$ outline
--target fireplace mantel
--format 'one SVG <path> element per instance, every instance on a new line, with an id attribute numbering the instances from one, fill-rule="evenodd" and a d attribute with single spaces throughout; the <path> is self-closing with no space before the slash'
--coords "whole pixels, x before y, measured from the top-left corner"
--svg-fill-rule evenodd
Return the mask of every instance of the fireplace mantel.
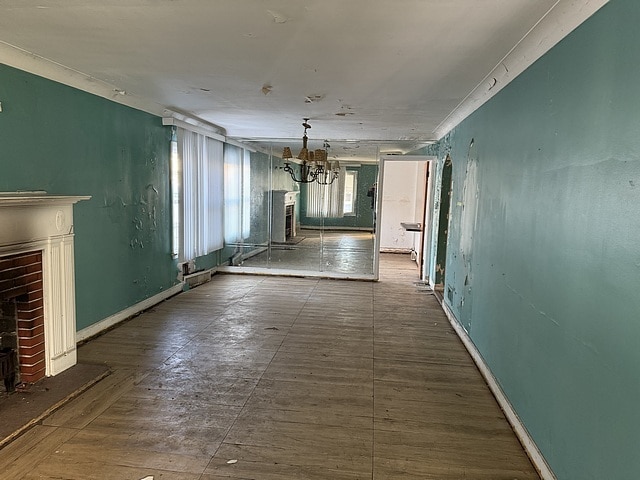
<path id="1" fill-rule="evenodd" d="M 0 192 L 0 254 L 4 254 L 8 250 L 11 254 L 14 245 L 27 243 L 61 235 L 73 234 L 73 216 L 72 206 L 79 201 L 91 199 L 89 196 L 73 196 L 51 195 L 40 192 Z"/>
<path id="2" fill-rule="evenodd" d="M 89 200 L 91 196 L 50 195 L 44 192 L 0 192 L 0 257 L 36 251 L 42 252 L 42 277 L 43 284 L 46 376 L 53 376 L 76 364 L 76 340 L 74 252 L 73 205 L 82 200 Z"/>

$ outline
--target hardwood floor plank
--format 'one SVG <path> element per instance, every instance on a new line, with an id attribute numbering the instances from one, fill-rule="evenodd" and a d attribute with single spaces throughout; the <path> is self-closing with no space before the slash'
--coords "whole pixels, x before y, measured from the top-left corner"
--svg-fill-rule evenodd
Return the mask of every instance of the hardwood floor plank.
<path id="1" fill-rule="evenodd" d="M 77 434 L 78 430 L 37 425 L 24 435 L 0 450 L 0 463 L 3 480 L 16 480 L 27 478 L 33 470 L 46 461 L 49 456 L 57 451 L 62 444 Z"/>
<path id="2" fill-rule="evenodd" d="M 131 468 L 158 470 L 182 473 L 201 474 L 210 461 L 210 455 L 197 455 L 169 452 L 156 452 L 135 448 L 125 448 L 116 444 L 96 444 L 84 438 L 76 439 L 72 438 L 56 451 L 56 462 L 71 465 L 77 465 L 93 463 L 97 447 L 100 449 L 100 456 L 97 460 L 106 467 L 110 466 L 133 467 Z"/>
<path id="3" fill-rule="evenodd" d="M 122 395 L 145 377 L 148 373 L 129 369 L 122 369 L 116 371 L 90 389 L 61 408 L 43 421 L 43 425 L 60 426 L 79 429 L 86 426 L 102 413 Z"/>
<path id="4" fill-rule="evenodd" d="M 257 478 L 288 479 L 298 478 L 327 479 L 360 479 L 371 478 L 371 462 L 369 454 L 359 456 L 350 454 L 334 455 L 328 455 L 325 451 L 306 449 L 302 451 L 298 448 L 272 446 L 240 445 L 224 443 L 206 470 L 203 478 L 211 478 L 226 475 L 232 478 L 256 478 L 256 472 L 260 472 Z M 228 460 L 237 460 L 237 463 L 229 464 Z"/>
<path id="5" fill-rule="evenodd" d="M 149 476 L 159 480 L 199 480 L 200 474 L 177 472 L 141 467 L 132 467 L 109 464 L 93 461 L 70 463 L 64 458 L 53 456 L 47 459 L 46 466 L 43 462 L 27 475 L 21 478 L 25 480 L 58 480 L 62 479 L 69 480 L 112 480 L 133 479 L 137 480 Z"/>

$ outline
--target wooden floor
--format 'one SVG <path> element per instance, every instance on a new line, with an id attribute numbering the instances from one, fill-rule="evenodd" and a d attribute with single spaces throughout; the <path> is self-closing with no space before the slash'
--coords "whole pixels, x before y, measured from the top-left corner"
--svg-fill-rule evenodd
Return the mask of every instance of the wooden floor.
<path id="1" fill-rule="evenodd" d="M 194 479 L 327 480 L 356 479 L 538 479 L 535 472 L 483 380 L 432 295 L 416 290 L 417 271 L 407 256 L 383 255 L 380 283 L 217 274 L 210 282 L 165 302 L 80 348 L 80 359 L 85 362 L 105 362 L 113 368 L 112 374 L 0 451 L 0 477 L 4 479 Z"/>

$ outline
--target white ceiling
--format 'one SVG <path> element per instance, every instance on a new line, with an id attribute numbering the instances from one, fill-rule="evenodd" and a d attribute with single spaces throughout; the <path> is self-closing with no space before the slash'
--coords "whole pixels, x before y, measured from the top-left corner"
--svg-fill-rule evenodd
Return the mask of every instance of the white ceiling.
<path id="1" fill-rule="evenodd" d="M 359 144 L 364 151 L 380 144 L 383 150 L 408 151 L 428 141 L 437 139 L 489 95 L 498 82 L 500 88 L 606 1 L 549 0 L 82 0 L 16 0 L 0 2 L 0 61 L 157 113 L 177 113 L 222 127 L 224 135 L 235 138 L 300 139 L 302 118 L 311 118 L 310 138 L 341 140 L 368 140 Z M 516 50 L 527 43 L 534 46 L 524 52 Z"/>

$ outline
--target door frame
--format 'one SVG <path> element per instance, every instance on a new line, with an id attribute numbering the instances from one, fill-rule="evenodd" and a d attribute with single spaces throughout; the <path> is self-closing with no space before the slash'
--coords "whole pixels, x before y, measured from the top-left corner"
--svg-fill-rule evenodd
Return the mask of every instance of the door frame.
<path id="1" fill-rule="evenodd" d="M 382 210 L 384 187 L 384 174 L 386 162 L 401 161 L 426 161 L 428 164 L 428 172 L 434 171 L 434 166 L 437 161 L 437 157 L 432 155 L 380 155 L 379 162 L 378 185 L 377 192 L 378 198 L 376 215 L 377 221 L 377 225 L 381 225 L 382 221 Z M 430 173 L 427 185 L 419 185 L 419 188 L 426 189 L 429 205 L 425 202 L 425 211 L 421 216 L 423 220 L 422 230 L 421 234 L 423 255 L 428 253 L 427 258 L 423 260 L 423 267 L 420 272 L 420 279 L 423 280 L 427 277 L 424 274 L 431 261 L 431 225 L 426 222 L 427 214 L 432 218 L 431 214 L 426 211 L 433 208 L 433 201 L 429 198 L 433 195 L 432 180 L 432 176 Z M 374 261 L 374 272 L 375 280 L 379 280 L 380 234 L 376 232 L 375 240 Z M 425 227 L 428 228 L 429 234 L 425 234 Z M 415 181 L 417 182 L 422 179 L 422 175 Z"/>

